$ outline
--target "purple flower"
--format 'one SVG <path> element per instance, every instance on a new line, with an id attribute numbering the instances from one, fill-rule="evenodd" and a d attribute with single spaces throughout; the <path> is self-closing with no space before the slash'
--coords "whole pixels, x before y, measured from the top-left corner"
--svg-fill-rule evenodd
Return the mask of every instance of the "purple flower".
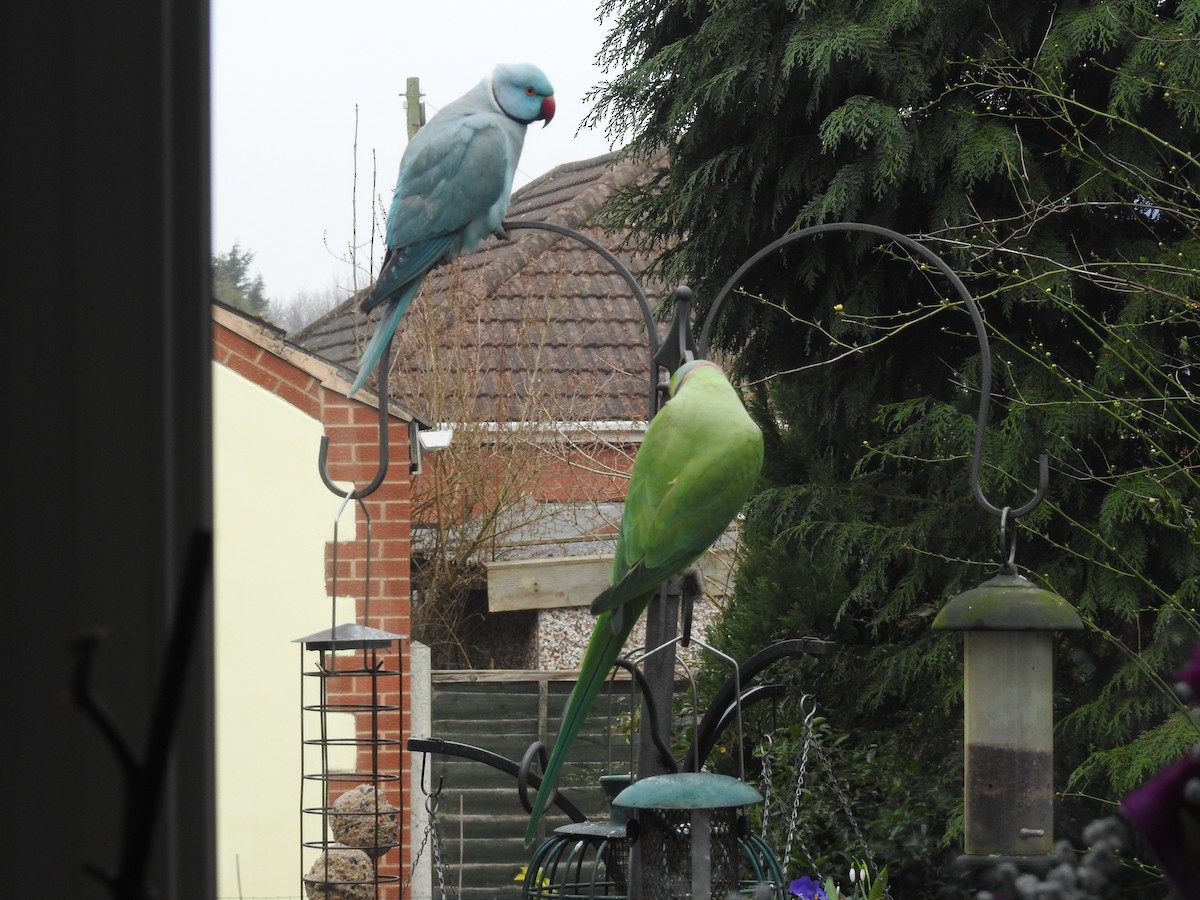
<path id="1" fill-rule="evenodd" d="M 807 876 L 803 876 L 789 883 L 789 893 L 804 900 L 828 900 L 828 896 L 821 886 L 819 882 Z"/>
<path id="2" fill-rule="evenodd" d="M 1200 900 L 1200 806 L 1197 795 L 1200 791 L 1200 755 L 1193 751 L 1162 770 L 1137 790 L 1125 797 L 1121 807 L 1124 814 L 1143 835 L 1168 878 L 1184 900 Z M 1194 704 L 1200 701 L 1200 647 L 1197 647 L 1189 665 L 1175 672 L 1174 677 L 1179 684 L 1177 691 L 1186 704 Z"/>
<path id="3" fill-rule="evenodd" d="M 1144 786 L 1127 796 L 1122 803 L 1122 811 L 1144 836 L 1166 874 L 1185 900 L 1200 900 L 1200 818 L 1187 797 L 1188 783 L 1200 781 L 1200 761 L 1191 754 L 1187 754 L 1149 780 Z"/>

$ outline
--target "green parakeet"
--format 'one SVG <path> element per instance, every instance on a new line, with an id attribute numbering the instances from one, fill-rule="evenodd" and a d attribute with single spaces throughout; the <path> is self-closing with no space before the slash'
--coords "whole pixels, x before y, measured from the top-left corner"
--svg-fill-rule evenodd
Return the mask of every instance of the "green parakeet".
<path id="1" fill-rule="evenodd" d="M 742 508 L 759 476 L 763 455 L 763 436 L 720 368 L 706 359 L 686 363 L 675 372 L 669 386 L 670 399 L 650 423 L 632 469 L 612 571 L 611 586 L 594 599 L 590 610 L 598 616 L 577 681 L 567 701 L 559 733 L 547 763 L 526 830 L 525 846 L 535 839 L 540 818 L 554 792 L 563 763 L 629 634 L 661 584 L 695 562 L 721 535 Z"/>

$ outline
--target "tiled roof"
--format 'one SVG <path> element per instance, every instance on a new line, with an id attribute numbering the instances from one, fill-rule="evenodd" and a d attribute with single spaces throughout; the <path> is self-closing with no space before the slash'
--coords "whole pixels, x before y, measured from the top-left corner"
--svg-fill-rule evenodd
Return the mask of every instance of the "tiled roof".
<path id="1" fill-rule="evenodd" d="M 597 251 L 574 239 L 547 231 L 513 228 L 510 241 L 490 237 L 478 250 L 431 273 L 402 323 L 393 348 L 391 391 L 393 398 L 438 421 L 468 414 L 487 421 L 538 420 L 564 421 L 643 420 L 647 415 L 650 364 L 643 315 L 634 295 L 615 269 Z M 609 235 L 587 223 L 607 197 L 651 172 L 649 165 L 611 154 L 560 166 L 515 192 L 507 220 L 545 222 L 579 230 L 614 254 L 640 280 L 649 260 L 622 247 L 624 235 Z M 288 338 L 352 371 L 373 326 L 360 311 L 355 297 Z M 475 395 L 474 410 L 453 412 L 437 382 L 448 378 L 468 382 Z M 661 285 L 642 284 L 652 307 L 665 292 Z M 532 403 L 540 412 L 535 416 L 519 407 Z"/>

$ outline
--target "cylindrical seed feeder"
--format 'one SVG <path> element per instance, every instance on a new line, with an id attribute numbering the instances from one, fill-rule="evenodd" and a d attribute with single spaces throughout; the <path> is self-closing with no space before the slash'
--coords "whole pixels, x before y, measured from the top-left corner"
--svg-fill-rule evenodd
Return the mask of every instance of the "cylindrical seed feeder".
<path id="1" fill-rule="evenodd" d="M 966 857 L 1025 856 L 1049 854 L 1053 848 L 1053 632 L 1082 629 L 1082 621 L 1072 606 L 1059 595 L 1039 588 L 1015 572 L 1004 572 L 951 600 L 934 619 L 932 629 L 964 632 L 965 850 Z"/>
<path id="2" fill-rule="evenodd" d="M 741 812 L 744 807 L 763 802 L 758 790 L 730 776 L 707 773 L 678 773 L 653 776 L 635 782 L 615 797 L 614 806 L 630 810 L 629 834 L 637 844 L 635 884 L 640 884 L 642 900 L 722 900 L 739 889 L 739 839 L 746 830 Z"/>

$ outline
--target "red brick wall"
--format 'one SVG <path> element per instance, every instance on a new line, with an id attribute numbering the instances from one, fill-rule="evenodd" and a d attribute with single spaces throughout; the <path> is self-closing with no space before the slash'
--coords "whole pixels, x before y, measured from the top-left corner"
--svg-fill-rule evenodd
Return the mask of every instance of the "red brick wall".
<path id="1" fill-rule="evenodd" d="M 455 432 L 453 450 L 441 452 L 432 460 L 427 455 L 424 474 L 415 476 L 414 486 L 417 502 L 413 517 L 421 524 L 433 524 L 438 514 L 450 515 L 452 521 L 461 515 L 467 499 L 475 503 L 474 514 L 489 508 L 488 504 L 510 504 L 519 493 L 539 502 L 568 503 L 584 506 L 601 503 L 622 502 L 626 494 L 629 474 L 639 443 L 610 444 L 594 441 L 578 444 L 525 442 L 519 438 L 507 443 L 500 452 L 494 443 L 472 444 L 470 433 Z M 521 454 L 527 460 L 519 472 L 504 461 L 495 462 L 493 457 L 514 452 Z M 453 490 L 462 487 L 453 476 L 454 466 L 470 466 L 471 472 L 464 480 L 466 488 L 456 495 Z M 435 500 L 433 493 L 437 485 L 433 474 L 435 465 L 448 475 L 441 481 L 443 493 Z M 505 496 L 498 498 L 487 493 L 488 485 L 498 485 Z"/>
<path id="2" fill-rule="evenodd" d="M 590 503 L 619 502 L 624 500 L 636 445 L 618 446 L 599 444 L 562 448 L 541 467 L 534 491 L 536 499 L 552 502 Z"/>
<path id="3" fill-rule="evenodd" d="M 362 501 L 370 520 L 370 548 L 366 543 L 367 521 L 361 506 L 354 504 L 358 536 L 343 530 L 337 551 L 337 596 L 357 598 L 356 620 L 371 627 L 407 637 L 410 632 L 410 456 L 408 423 L 390 416 L 388 433 L 390 462 L 386 478 L 379 488 Z M 322 386 L 319 380 L 291 363 L 220 324 L 214 322 L 213 359 L 322 423 L 329 439 L 328 470 L 331 480 L 365 486 L 375 477 L 378 464 L 378 410 Z M 381 653 L 384 670 L 400 673 L 398 677 L 381 677 L 380 705 L 399 709 L 380 716 L 380 735 L 386 742 L 379 751 L 379 772 L 401 776 L 385 787 L 390 802 L 403 808 L 401 847 L 383 857 L 380 874 L 404 877 L 408 871 L 412 843 L 407 833 L 408 787 L 411 761 L 403 743 L 411 733 L 411 674 L 406 640 Z M 326 548 L 326 593 L 333 593 L 333 541 Z M 371 771 L 370 749 L 360 748 L 359 771 Z M 364 620 L 368 555 L 370 559 L 369 620 Z M 359 715 L 359 738 L 369 735 L 370 716 Z M 334 679 L 335 684 L 351 681 L 369 692 L 368 678 Z M 398 886 L 381 891 L 380 898 L 399 898 Z M 313 447 L 314 478 L 319 478 L 315 464 L 318 447 Z M 356 699 L 349 692 L 337 701 Z"/>

